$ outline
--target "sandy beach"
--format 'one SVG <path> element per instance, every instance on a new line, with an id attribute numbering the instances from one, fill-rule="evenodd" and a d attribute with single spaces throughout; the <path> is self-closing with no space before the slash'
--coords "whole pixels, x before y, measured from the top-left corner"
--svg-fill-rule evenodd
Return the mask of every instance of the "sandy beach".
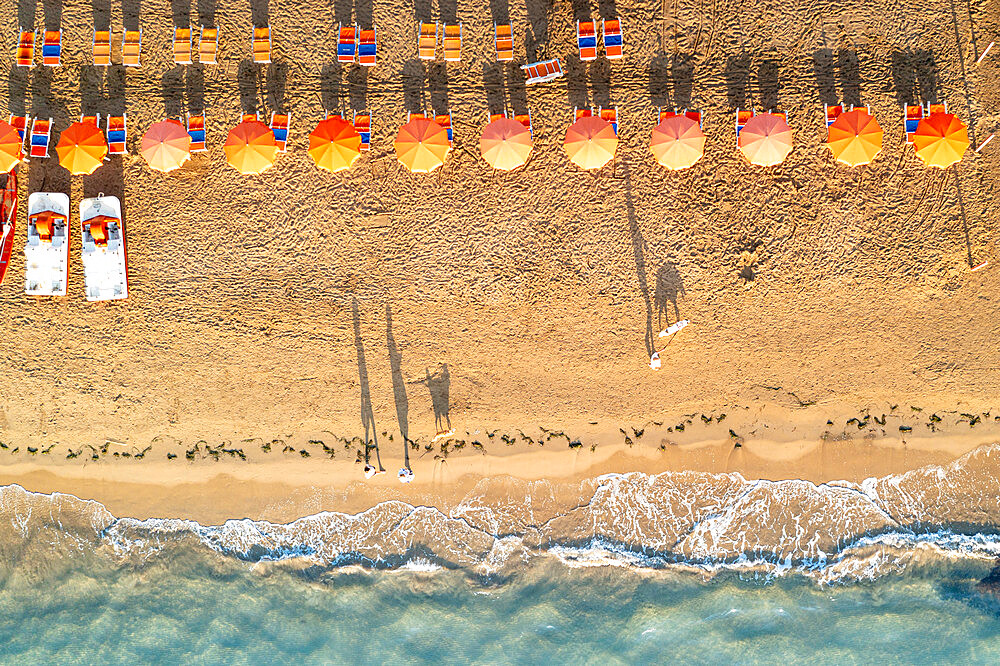
<path id="1" fill-rule="evenodd" d="M 68 298 L 34 302 L 23 294 L 25 219 L 21 212 L 10 270 L 0 291 L 0 483 L 97 499 L 117 516 L 177 516 L 215 523 L 234 516 L 285 520 L 322 509 L 352 511 L 389 497 L 445 504 L 485 476 L 570 480 L 609 472 L 695 469 L 765 478 L 857 481 L 948 461 L 1000 436 L 1000 334 L 996 195 L 1000 145 L 995 142 L 945 171 L 925 168 L 903 142 L 901 104 L 941 100 L 969 126 L 973 148 L 1000 128 L 996 53 L 974 64 L 1000 27 L 996 4 L 948 5 L 761 3 L 493 3 L 481 6 L 370 2 L 144 3 L 18 2 L 0 0 L 0 28 L 9 75 L 1 110 L 53 117 L 57 132 L 83 112 L 128 113 L 130 155 L 114 158 L 91 176 L 71 178 L 53 157 L 19 167 L 30 190 L 67 191 L 74 201 L 103 191 L 123 198 L 128 239 L 131 294 L 126 302 L 94 307 L 83 299 L 78 246 L 73 244 Z M 369 108 L 373 114 L 373 150 L 343 175 L 318 171 L 304 150 L 324 108 Z M 260 177 L 242 177 L 226 165 L 221 143 L 242 112 L 291 112 L 290 150 Z M 870 105 L 886 132 L 884 151 L 870 166 L 850 170 L 828 156 L 822 104 L 835 101 Z M 408 112 L 431 108 L 454 115 L 455 147 L 443 168 L 430 176 L 407 173 L 394 158 L 392 138 Z M 654 162 L 647 145 L 659 104 L 705 110 L 706 158 L 685 172 L 669 173 Z M 209 149 L 172 174 L 154 173 L 136 152 L 143 130 L 159 119 L 206 111 Z M 621 142 L 613 164 L 590 174 L 571 165 L 560 145 L 575 106 L 618 106 Z M 751 168 L 734 147 L 733 109 L 749 106 L 787 110 L 796 142 L 784 165 Z M 488 113 L 504 105 L 533 114 L 535 147 L 526 168 L 497 174 L 479 157 L 478 136 Z M 626 58 L 585 64 L 575 55 L 574 20 L 616 13 L 625 25 Z M 118 42 L 122 27 L 144 29 L 141 69 L 86 65 L 94 23 L 110 21 Z M 11 66 L 17 25 L 63 27 L 63 67 L 22 70 Z M 184 25 L 219 25 L 220 66 L 174 66 L 170 52 L 171 16 Z M 415 20 L 461 18 L 466 38 L 459 64 L 416 60 Z M 337 22 L 377 23 L 380 38 L 378 66 L 336 65 Z M 519 68 L 526 58 L 562 57 L 567 76 L 526 90 Z M 514 24 L 516 63 L 503 68 L 493 59 L 491 22 L 509 17 Z M 273 26 L 274 62 L 266 67 L 249 63 L 249 25 L 264 21 Z M 360 468 L 369 441 L 389 472 L 365 483 Z M 408 440 L 415 483 L 405 488 L 395 480 Z M 656 333 L 679 318 L 692 324 L 666 344 Z M 661 371 L 649 370 L 649 355 L 665 346 Z"/>

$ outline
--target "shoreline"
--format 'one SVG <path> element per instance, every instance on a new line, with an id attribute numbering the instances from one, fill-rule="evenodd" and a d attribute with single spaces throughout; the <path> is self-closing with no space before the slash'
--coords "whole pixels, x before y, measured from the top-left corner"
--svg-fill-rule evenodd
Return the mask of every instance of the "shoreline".
<path id="1" fill-rule="evenodd" d="M 98 501 L 117 517 L 191 519 L 207 525 L 242 518 L 282 523 L 324 511 L 357 513 L 383 501 L 396 499 L 447 510 L 467 496 L 481 479 L 508 476 L 527 483 L 548 482 L 559 493 L 570 493 L 584 481 L 605 474 L 636 472 L 651 474 L 666 472 L 738 473 L 749 479 L 799 479 L 818 484 L 835 481 L 859 483 L 867 478 L 898 474 L 929 465 L 944 465 L 978 447 L 1000 441 L 1000 424 L 992 417 L 973 428 L 960 429 L 942 419 L 939 428 L 901 432 L 888 421 L 914 423 L 931 415 L 920 413 L 889 415 L 860 429 L 851 417 L 818 406 L 790 412 L 763 406 L 757 416 L 766 415 L 767 421 L 735 415 L 707 424 L 697 416 L 680 420 L 691 423 L 680 433 L 673 426 L 648 424 L 642 429 L 594 429 L 579 434 L 580 447 L 569 448 L 570 436 L 543 429 L 537 440 L 520 428 L 517 437 L 497 432 L 486 438 L 483 429 L 441 440 L 434 450 L 420 444 L 410 452 L 410 466 L 416 475 L 412 485 L 399 484 L 395 473 L 404 463 L 400 445 L 381 438 L 381 462 L 387 473 L 366 481 L 352 451 L 334 451 L 332 459 L 316 449 L 305 458 L 297 448 L 287 453 L 247 449 L 245 461 L 231 456 L 206 457 L 200 442 L 198 458 L 187 460 L 181 443 L 156 442 L 141 460 L 113 458 L 123 444 L 109 444 L 99 461 L 7 457 L 0 465 L 0 485 L 17 484 L 32 492 L 69 494 L 82 499 Z M 847 425 L 838 429 L 814 425 L 820 413 Z M 482 449 L 465 444 L 461 435 L 483 439 Z M 747 433 L 733 438 L 729 430 Z"/>

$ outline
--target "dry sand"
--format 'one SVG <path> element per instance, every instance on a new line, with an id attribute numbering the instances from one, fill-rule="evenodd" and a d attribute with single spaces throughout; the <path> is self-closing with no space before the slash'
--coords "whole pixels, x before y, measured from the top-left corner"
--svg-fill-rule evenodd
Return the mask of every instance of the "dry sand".
<path id="1" fill-rule="evenodd" d="M 945 460 L 995 436 L 1000 370 L 996 187 L 1000 146 L 996 142 L 945 171 L 925 169 L 902 140 L 901 103 L 941 99 L 969 125 L 974 146 L 1000 128 L 997 52 L 974 64 L 1000 26 L 997 3 L 694 2 L 509 5 L 279 2 L 217 6 L 213 3 L 117 3 L 0 1 L 8 83 L 0 107 L 55 118 L 57 131 L 82 112 L 128 112 L 131 155 L 113 159 L 92 176 L 72 178 L 50 158 L 20 168 L 29 188 L 70 191 L 74 202 L 103 190 L 124 198 L 132 289 L 128 302 L 95 307 L 83 300 L 81 263 L 73 245 L 68 299 L 33 302 L 23 295 L 23 212 L 1 301 L 0 481 L 101 499 L 117 514 L 287 518 L 304 510 L 362 505 L 357 459 L 367 429 L 392 476 L 403 458 L 401 430 L 417 444 L 410 458 L 419 482 L 448 483 L 508 471 L 531 478 L 617 471 L 694 468 L 774 477 L 861 478 Z M 373 149 L 346 175 L 320 172 L 305 154 L 308 132 L 326 108 L 364 106 L 374 113 Z M 242 177 L 225 164 L 221 144 L 243 110 L 292 112 L 290 152 L 260 177 Z M 869 103 L 886 131 L 885 150 L 872 165 L 854 170 L 834 164 L 825 148 L 822 102 Z M 391 139 L 408 112 L 429 108 L 454 113 L 455 148 L 443 170 L 429 176 L 410 175 L 395 161 Z M 136 154 L 141 133 L 156 120 L 206 108 L 210 150 L 173 175 L 154 173 Z M 684 173 L 668 173 L 654 163 L 646 144 L 660 104 L 703 108 L 709 142 L 704 160 Z M 615 162 L 595 174 L 573 168 L 560 146 L 574 106 L 618 105 L 621 141 Z M 750 105 L 787 110 L 797 143 L 783 166 L 750 168 L 734 148 L 733 107 Z M 534 117 L 536 150 L 524 170 L 497 175 L 478 156 L 478 131 L 505 98 Z M 574 17 L 620 13 L 625 27 L 626 58 L 583 65 L 574 54 Z M 169 16 L 221 26 L 220 67 L 172 66 Z M 17 23 L 38 27 L 62 22 L 64 67 L 17 70 L 11 61 Z M 109 20 L 115 35 L 142 22 L 142 69 L 89 67 L 90 30 Z M 463 20 L 465 41 L 461 63 L 417 61 L 413 16 Z M 336 22 L 373 19 L 380 29 L 379 64 L 370 71 L 336 64 Z M 564 59 L 565 79 L 525 90 L 518 68 L 526 54 Z M 265 17 L 274 29 L 274 64 L 263 68 L 248 62 L 250 24 Z M 491 22 L 508 14 L 515 25 L 515 67 L 493 62 Z M 659 373 L 646 367 L 657 330 L 681 317 L 693 323 L 667 346 Z M 456 435 L 427 446 L 448 419 Z M 393 477 L 372 486 L 402 493 Z M 700 441 L 699 453 L 673 454 Z"/>

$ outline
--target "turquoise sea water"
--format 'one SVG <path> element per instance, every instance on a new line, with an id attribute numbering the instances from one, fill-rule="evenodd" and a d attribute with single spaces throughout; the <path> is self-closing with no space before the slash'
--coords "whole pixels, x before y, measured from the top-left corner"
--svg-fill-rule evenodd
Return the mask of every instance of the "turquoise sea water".
<path id="1" fill-rule="evenodd" d="M 30 580 L 9 575 L 0 594 L 0 653 L 5 661 L 21 663 L 175 662 L 248 663 L 381 663 L 473 662 L 484 663 L 648 663 L 675 660 L 691 663 L 1000 663 L 1000 606 L 977 594 L 972 586 L 982 568 L 929 571 L 867 583 L 824 588 L 805 578 L 784 578 L 764 583 L 723 576 L 707 582 L 690 576 L 644 574 L 620 568 L 578 570 L 552 565 L 535 567 L 502 584 L 484 585 L 454 571 L 341 573 L 317 578 L 283 571 L 263 574 L 232 563 L 210 562 L 201 557 L 176 556 L 152 568 L 74 568 Z"/>
<path id="2" fill-rule="evenodd" d="M 501 477 L 485 479 L 456 504 L 435 508 L 388 500 L 357 514 L 323 512 L 285 524 L 240 519 L 213 526 L 184 520 L 116 517 L 98 503 L 64 495 L 41 495 L 16 486 L 0 487 L 0 661 L 7 663 L 596 663 L 1000 663 L 1000 601 L 976 586 L 1000 560 L 1000 444 L 980 448 L 952 464 L 854 483 L 750 480 L 736 474 L 674 473 L 605 475 L 570 487 Z"/>

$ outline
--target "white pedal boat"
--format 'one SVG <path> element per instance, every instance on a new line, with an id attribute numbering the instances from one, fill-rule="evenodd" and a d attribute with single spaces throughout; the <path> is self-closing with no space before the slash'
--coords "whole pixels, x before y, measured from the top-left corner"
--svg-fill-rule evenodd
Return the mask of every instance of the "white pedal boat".
<path id="1" fill-rule="evenodd" d="M 31 296 L 65 296 L 67 292 L 69 249 L 69 222 L 70 202 L 68 194 L 37 192 L 28 196 L 28 221 L 25 250 L 25 293 Z"/>
<path id="2" fill-rule="evenodd" d="M 86 297 L 88 301 L 100 301 L 124 299 L 128 296 L 126 245 L 120 200 L 114 196 L 105 196 L 102 192 L 98 197 L 81 200 L 80 207 L 82 254 Z"/>

